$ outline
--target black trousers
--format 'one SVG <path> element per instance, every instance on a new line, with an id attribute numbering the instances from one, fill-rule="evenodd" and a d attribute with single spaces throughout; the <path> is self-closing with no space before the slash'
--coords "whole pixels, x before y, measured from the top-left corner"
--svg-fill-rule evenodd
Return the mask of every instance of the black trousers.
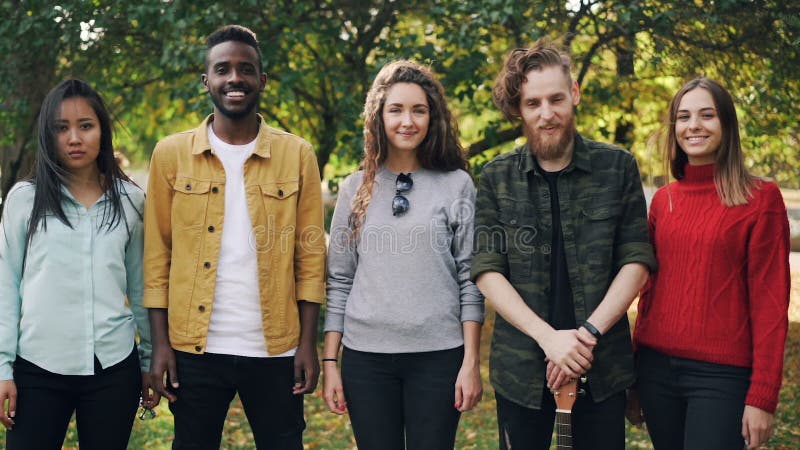
<path id="1" fill-rule="evenodd" d="M 453 449 L 460 415 L 455 406 L 455 382 L 463 360 L 463 347 L 447 350 L 427 352 L 391 354 L 360 352 L 344 347 L 342 359 L 342 378 L 344 392 L 355 437 L 359 450 L 440 450 Z"/>
<path id="2" fill-rule="evenodd" d="M 578 450 L 625 450 L 625 437 L 624 412 L 626 400 L 625 393 L 621 392 L 601 402 L 594 402 L 591 398 L 591 392 L 577 398 L 571 416 L 573 449 Z M 522 406 L 496 393 L 499 445 L 500 450 L 546 450 L 550 449 L 555 419 L 555 402 L 549 390 L 544 387 L 542 409 L 533 409 Z"/>
<path id="3" fill-rule="evenodd" d="M 303 396 L 291 393 L 294 382 L 294 357 L 261 358 L 214 354 L 192 354 L 175 351 L 180 386 L 176 391 L 177 401 L 169 405 L 174 417 L 174 434 L 173 449 L 219 449 L 225 419 L 234 395 L 238 393 L 253 433 L 256 447 L 262 450 L 303 450 L 302 435 L 305 425 L 303 414 Z"/>
<path id="4" fill-rule="evenodd" d="M 656 450 L 738 450 L 744 448 L 744 440 L 741 434 L 742 420 L 745 399 L 750 383 L 751 369 L 669 356 L 645 347 L 637 351 L 638 379 L 637 385 L 648 431 Z"/>
<path id="5" fill-rule="evenodd" d="M 6 449 L 11 450 L 61 450 L 71 416 L 75 412 L 80 450 L 125 450 L 128 443 L 141 392 L 141 375 L 136 347 L 131 354 L 124 361 L 104 369 L 95 358 L 95 375 L 84 376 L 62 375 L 49 372 L 19 357 L 14 362 L 14 380 L 18 393 L 15 426 L 6 433 Z"/>

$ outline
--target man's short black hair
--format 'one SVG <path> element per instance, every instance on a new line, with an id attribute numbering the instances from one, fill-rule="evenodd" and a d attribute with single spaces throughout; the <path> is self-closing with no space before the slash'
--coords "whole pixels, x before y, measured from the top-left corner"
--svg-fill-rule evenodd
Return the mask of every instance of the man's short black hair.
<path id="1" fill-rule="evenodd" d="M 262 61 L 262 54 L 255 33 L 248 28 L 240 25 L 232 24 L 219 28 L 208 36 L 206 42 L 206 67 L 209 65 L 208 56 L 211 49 L 215 46 L 222 43 L 230 41 L 238 41 L 253 47 L 256 51 L 258 58 L 258 69 L 263 72 Z"/>

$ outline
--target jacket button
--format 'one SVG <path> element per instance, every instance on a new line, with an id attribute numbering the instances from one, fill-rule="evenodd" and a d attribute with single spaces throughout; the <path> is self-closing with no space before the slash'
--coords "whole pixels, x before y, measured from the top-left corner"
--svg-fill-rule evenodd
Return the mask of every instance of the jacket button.
<path id="1" fill-rule="evenodd" d="M 189 184 L 186 184 L 185 187 L 186 190 L 191 190 L 192 188 L 193 187 Z"/>
<path id="2" fill-rule="evenodd" d="M 198 345 L 196 346 L 195 347 L 195 351 L 200 352 L 202 349 L 202 347 Z"/>
<path id="3" fill-rule="evenodd" d="M 204 262 L 203 266 L 204 268 L 209 269 L 211 267 L 211 263 L 207 261 L 208 262 Z"/>
<path id="4" fill-rule="evenodd" d="M 198 309 L 200 312 L 204 312 L 205 311 L 205 307 L 204 305 L 200 305 L 198 308 Z"/>
<path id="5" fill-rule="evenodd" d="M 212 225 L 208 227 L 208 231 L 210 232 L 214 232 L 215 231 L 215 227 Z"/>
<path id="6" fill-rule="evenodd" d="M 214 186 L 214 188 L 213 186 L 211 190 L 213 194 L 214 192 L 215 194 L 219 192 L 219 191 L 218 187 Z"/>
<path id="7" fill-rule="evenodd" d="M 281 197 L 285 194 L 284 193 L 282 189 L 279 189 L 278 192 L 278 196 Z"/>

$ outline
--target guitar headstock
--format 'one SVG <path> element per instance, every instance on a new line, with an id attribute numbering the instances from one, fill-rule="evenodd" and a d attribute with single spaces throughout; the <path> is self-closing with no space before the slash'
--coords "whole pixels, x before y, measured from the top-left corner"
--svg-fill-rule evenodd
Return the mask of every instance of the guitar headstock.
<path id="1" fill-rule="evenodd" d="M 580 380 L 572 378 L 566 383 L 562 385 L 557 389 L 552 390 L 557 410 L 571 411 L 573 407 L 578 395 L 582 395 L 586 392 L 582 389 L 579 389 L 579 382 L 582 384 L 586 382 L 586 377 L 581 377 Z"/>
<path id="2" fill-rule="evenodd" d="M 571 411 L 576 400 L 577 396 L 577 389 L 578 379 L 570 379 L 567 383 L 563 384 L 556 389 L 552 391 L 557 409 L 560 410 Z"/>

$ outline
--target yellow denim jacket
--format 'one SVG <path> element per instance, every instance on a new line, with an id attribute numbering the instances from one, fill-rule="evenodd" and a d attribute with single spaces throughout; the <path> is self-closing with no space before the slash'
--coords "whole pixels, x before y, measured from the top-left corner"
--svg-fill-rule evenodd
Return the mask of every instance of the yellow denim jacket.
<path id="1" fill-rule="evenodd" d="M 203 354 L 214 298 L 217 264 L 223 225 L 225 182 L 225 172 L 221 162 L 212 152 L 207 133 L 208 123 L 214 119 L 210 114 L 197 129 L 170 135 L 158 142 L 152 154 L 145 209 L 144 278 L 144 306 L 150 308 L 168 308 L 170 345 L 176 350 Z M 316 157 L 309 143 L 293 135 L 267 126 L 259 115 L 260 127 L 253 155 L 245 162 L 244 174 L 247 203 L 253 228 L 250 238 L 251 245 L 256 245 L 263 328 L 268 352 L 273 355 L 285 352 L 298 345 L 300 328 L 297 301 L 324 302 L 325 246 L 320 177 Z"/>

